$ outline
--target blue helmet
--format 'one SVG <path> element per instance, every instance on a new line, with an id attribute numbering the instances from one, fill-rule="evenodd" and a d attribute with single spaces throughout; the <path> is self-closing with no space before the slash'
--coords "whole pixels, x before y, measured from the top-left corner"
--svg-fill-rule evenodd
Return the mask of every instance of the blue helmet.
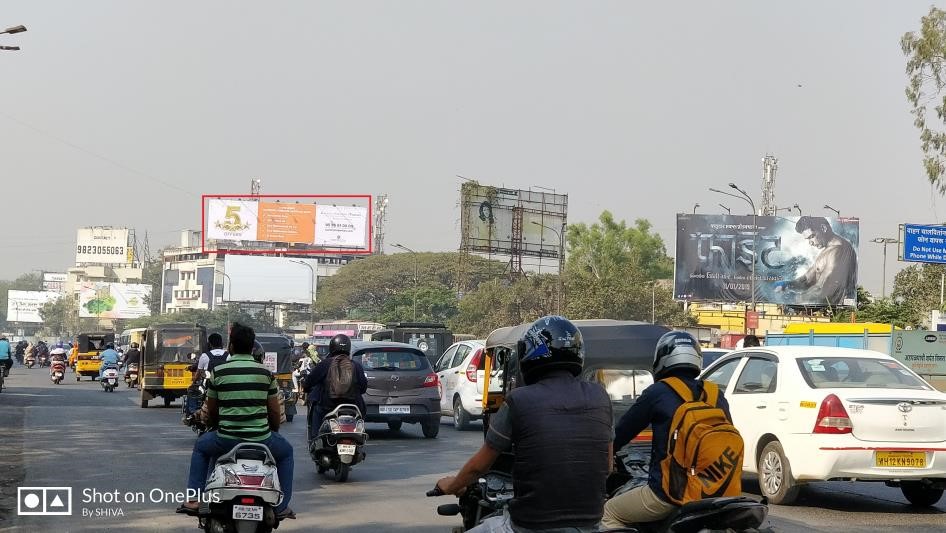
<path id="1" fill-rule="evenodd" d="M 521 373 L 527 385 L 536 382 L 546 373 L 553 370 L 567 370 L 575 376 L 580 375 L 584 361 L 584 351 L 581 333 L 573 323 L 561 316 L 546 316 L 536 321 L 524 334 L 517 344 L 517 352 Z"/>

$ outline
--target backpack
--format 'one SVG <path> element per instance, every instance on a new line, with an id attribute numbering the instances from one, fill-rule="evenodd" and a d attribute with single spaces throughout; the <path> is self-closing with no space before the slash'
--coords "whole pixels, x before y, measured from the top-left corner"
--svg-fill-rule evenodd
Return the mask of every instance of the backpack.
<path id="1" fill-rule="evenodd" d="M 741 495 L 741 480 L 744 450 L 744 440 L 721 408 L 717 407 L 719 392 L 717 385 L 703 380 L 703 391 L 700 398 L 695 398 L 689 387 L 679 378 L 672 377 L 662 380 L 684 401 L 675 412 L 671 423 L 667 455 L 660 463 L 663 490 L 671 502 L 677 505 L 708 498 Z"/>
<path id="2" fill-rule="evenodd" d="M 344 354 L 334 356 L 330 363 L 326 379 L 326 389 L 330 398 L 334 400 L 347 399 L 352 399 L 354 395 L 353 390 L 355 386 L 354 371 L 354 365 L 349 355 Z"/>

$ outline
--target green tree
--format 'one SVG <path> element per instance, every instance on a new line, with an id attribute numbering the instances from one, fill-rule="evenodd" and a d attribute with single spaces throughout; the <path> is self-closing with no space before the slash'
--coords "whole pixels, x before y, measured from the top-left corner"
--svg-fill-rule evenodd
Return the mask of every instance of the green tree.
<path id="1" fill-rule="evenodd" d="M 909 325 L 918 326 L 928 321 L 930 310 L 944 310 L 940 303 L 941 289 L 941 283 L 946 272 L 946 265 L 923 264 L 909 266 L 898 273 L 895 278 L 892 299 L 902 305 L 905 315 L 902 320 Z"/>
<path id="2" fill-rule="evenodd" d="M 906 96 L 912 107 L 911 112 L 914 119 L 914 124 L 919 131 L 925 171 L 930 182 L 941 194 L 946 193 L 946 181 L 942 178 L 946 172 L 946 133 L 944 129 L 946 118 L 946 96 L 943 91 L 946 86 L 946 11 L 931 6 L 927 15 L 921 18 L 919 32 L 907 32 L 901 39 L 901 47 L 907 59 L 906 70 L 908 77 Z M 936 115 L 935 120 L 928 118 L 928 108 L 932 105 Z"/>
<path id="3" fill-rule="evenodd" d="M 168 314 L 161 314 L 130 320 L 124 327 L 129 328 L 147 327 L 158 324 L 180 323 L 199 324 L 205 326 L 209 332 L 217 332 L 226 334 L 228 323 L 238 322 L 251 327 L 258 332 L 273 332 L 278 330 L 273 327 L 271 317 L 262 317 L 252 315 L 233 304 L 229 314 L 226 307 L 219 307 L 213 310 L 191 309 L 186 309 L 179 312 Z"/>
<path id="4" fill-rule="evenodd" d="M 452 330 L 459 333 L 466 333 L 484 337 L 491 331 L 497 328 L 531 321 L 555 312 L 557 302 L 558 276 L 549 274 L 524 277 L 514 282 L 497 279 L 491 279 L 480 284 L 477 289 L 464 296 L 459 303 L 459 311 L 450 324 Z"/>
<path id="5" fill-rule="evenodd" d="M 870 292 L 858 285 L 857 290 L 857 305 L 854 320 L 860 323 L 868 322 L 893 324 L 898 327 L 915 327 L 919 325 L 915 322 L 916 315 L 910 306 L 904 302 L 902 298 L 875 299 Z M 836 311 L 832 316 L 832 322 L 851 322 L 852 311 L 848 309 Z"/>
<path id="6" fill-rule="evenodd" d="M 158 251 L 156 256 L 152 258 L 146 258 L 142 265 L 142 278 L 141 283 L 152 286 L 151 294 L 145 298 L 145 303 L 148 305 L 152 315 L 158 315 L 161 311 L 161 301 L 163 274 L 164 268 L 163 257 L 164 249 Z"/>

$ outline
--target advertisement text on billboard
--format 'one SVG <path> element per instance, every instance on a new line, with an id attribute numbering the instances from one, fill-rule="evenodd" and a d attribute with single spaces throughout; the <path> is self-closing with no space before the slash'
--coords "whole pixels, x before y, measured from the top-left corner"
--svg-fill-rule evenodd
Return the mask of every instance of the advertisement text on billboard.
<path id="1" fill-rule="evenodd" d="M 900 260 L 910 262 L 946 264 L 946 226 L 934 225 L 901 224 L 900 239 L 901 243 Z"/>
<path id="2" fill-rule="evenodd" d="M 13 322 L 43 323 L 40 311 L 44 305 L 48 302 L 54 301 L 61 296 L 59 292 L 39 291 L 30 291 L 8 290 L 7 320 Z"/>
<path id="3" fill-rule="evenodd" d="M 79 298 L 79 316 L 86 318 L 98 318 L 115 319 L 138 318 L 151 315 L 146 299 L 150 297 L 152 286 L 144 284 L 128 284 L 101 282 L 84 282 L 77 285 L 77 291 Z"/>
<path id="4" fill-rule="evenodd" d="M 125 228 L 91 227 L 89 228 L 79 228 L 77 232 L 76 264 L 89 263 L 112 264 L 125 264 L 132 263 L 134 259 L 132 250 L 128 245 L 129 230 Z"/>
<path id="5" fill-rule="evenodd" d="M 751 302 L 754 287 L 756 302 L 790 305 L 855 305 L 856 292 L 859 233 L 859 220 L 850 218 L 834 219 L 807 216 L 787 218 L 771 216 L 699 215 L 679 214 L 677 222 L 675 293 L 677 299 L 728 302 Z"/>

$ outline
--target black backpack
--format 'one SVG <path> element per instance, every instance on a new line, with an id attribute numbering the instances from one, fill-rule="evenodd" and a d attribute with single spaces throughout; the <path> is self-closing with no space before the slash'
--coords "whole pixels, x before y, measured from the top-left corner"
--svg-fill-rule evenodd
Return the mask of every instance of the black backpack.
<path id="1" fill-rule="evenodd" d="M 207 354 L 209 358 L 208 371 L 212 372 L 215 367 L 226 362 L 230 352 L 224 351 L 223 354 L 218 356 L 208 351 Z"/>
<path id="2" fill-rule="evenodd" d="M 330 363 L 326 379 L 326 388 L 329 398 L 336 400 L 349 400 L 354 398 L 354 390 L 356 383 L 354 376 L 354 364 L 351 358 L 348 354 L 340 354 L 333 357 Z"/>

